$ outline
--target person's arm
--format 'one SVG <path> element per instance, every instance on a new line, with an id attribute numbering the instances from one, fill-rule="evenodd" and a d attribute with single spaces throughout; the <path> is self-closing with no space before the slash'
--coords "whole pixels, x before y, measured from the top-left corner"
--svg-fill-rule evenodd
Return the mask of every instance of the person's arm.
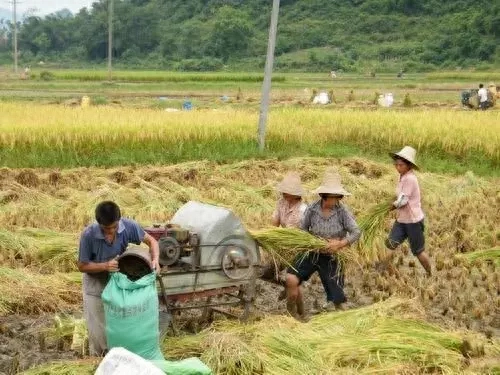
<path id="1" fill-rule="evenodd" d="M 407 179 L 403 184 L 401 191 L 396 200 L 396 201 L 393 202 L 393 206 L 398 209 L 401 208 L 405 207 L 408 203 L 409 202 L 409 198 L 414 194 L 414 192 L 417 187 L 417 183 L 416 179 L 412 176 L 412 177 Z"/>
<path id="2" fill-rule="evenodd" d="M 142 241 L 143 242 L 148 245 L 150 251 L 152 263 L 152 268 L 157 272 L 159 272 L 161 268 L 159 264 L 159 246 L 157 241 L 150 235 L 146 233 L 145 233 L 144 237 Z"/>
<path id="3" fill-rule="evenodd" d="M 83 273 L 90 273 L 111 272 L 115 272 L 119 271 L 117 259 L 116 258 L 109 261 L 101 263 L 89 262 L 82 262 L 78 261 L 77 266 L 79 271 Z"/>
<path id="4" fill-rule="evenodd" d="M 83 273 L 118 272 L 118 264 L 116 258 L 105 262 L 91 262 L 92 247 L 92 243 L 90 239 L 90 235 L 88 232 L 84 232 L 81 237 L 80 241 L 79 250 L 79 255 L 77 265 L 79 271 Z"/>

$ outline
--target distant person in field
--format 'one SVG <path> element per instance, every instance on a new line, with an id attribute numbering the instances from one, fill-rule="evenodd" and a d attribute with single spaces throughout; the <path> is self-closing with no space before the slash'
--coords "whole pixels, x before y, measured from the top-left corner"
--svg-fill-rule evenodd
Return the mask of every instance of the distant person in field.
<path id="1" fill-rule="evenodd" d="M 430 260 L 425 250 L 424 221 L 424 213 L 421 207 L 421 194 L 418 181 L 414 172 L 418 167 L 415 162 L 416 156 L 416 150 L 409 146 L 405 146 L 402 150 L 396 153 L 390 153 L 396 169 L 399 174 L 399 181 L 396 190 L 396 199 L 393 203 L 392 209 L 397 210 L 397 215 L 391 231 L 386 241 L 386 246 L 392 252 L 382 265 L 385 266 L 391 263 L 394 255 L 394 251 L 407 239 L 413 255 L 417 257 L 419 261 L 429 276 L 431 275 L 431 267 Z"/>
<path id="2" fill-rule="evenodd" d="M 479 106 L 481 110 L 485 110 L 487 109 L 488 101 L 488 92 L 486 88 L 485 89 L 483 83 L 479 84 L 478 96 L 479 98 Z"/>
<path id="3" fill-rule="evenodd" d="M 300 175 L 295 172 L 289 172 L 277 186 L 277 191 L 281 194 L 275 209 L 272 215 L 271 221 L 273 226 L 288 228 L 299 228 L 301 221 L 306 210 L 307 206 L 303 199 L 305 192 L 302 186 Z M 275 283 L 279 285 L 285 286 L 285 280 L 280 279 L 279 273 L 286 267 L 281 264 L 277 264 L 273 261 L 269 261 L 265 267 L 261 279 L 266 281 Z M 280 301 L 286 297 L 286 290 L 283 290 L 279 297 Z"/>
<path id="4" fill-rule="evenodd" d="M 86 321 L 89 335 L 89 350 L 91 356 L 101 356 L 105 354 L 108 348 L 106 343 L 104 309 L 101 295 L 109 280 L 110 273 L 119 271 L 117 258 L 125 251 L 130 242 L 139 245 L 142 241 L 149 246 L 153 268 L 159 272 L 159 249 L 157 241 L 143 230 L 137 222 L 129 219 L 122 218 L 119 206 L 115 202 L 105 201 L 96 206 L 95 213 L 96 222 L 88 226 L 81 234 L 78 261 L 78 270 L 83 273 L 83 303 L 84 317 Z"/>
<path id="5" fill-rule="evenodd" d="M 307 281 L 314 273 L 318 272 L 326 294 L 326 304 L 322 306 L 325 311 L 343 310 L 346 297 L 343 289 L 344 285 L 344 270 L 341 268 L 336 254 L 354 243 L 360 238 L 361 232 L 351 212 L 341 201 L 343 197 L 351 195 L 342 187 L 340 175 L 329 169 L 325 174 L 322 185 L 315 192 L 321 197 L 318 201 L 308 207 L 301 223 L 301 229 L 307 231 L 316 236 L 326 239 L 328 243 L 327 248 L 321 251 L 308 253 L 305 258 L 301 256 L 297 257 L 295 264 L 287 269 L 287 309 L 291 315 L 300 318 L 305 316 L 301 305 L 296 302 L 302 302 L 302 293 L 300 289 L 301 283 Z"/>

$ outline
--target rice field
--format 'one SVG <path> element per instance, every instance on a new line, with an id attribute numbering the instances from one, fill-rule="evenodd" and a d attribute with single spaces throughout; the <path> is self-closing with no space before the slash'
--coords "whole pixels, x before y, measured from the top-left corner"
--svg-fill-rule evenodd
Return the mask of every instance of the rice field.
<path id="1" fill-rule="evenodd" d="M 265 154 L 259 154 L 256 147 L 257 112 L 248 110 L 206 110 L 172 113 L 156 110 L 146 110 L 105 107 L 83 109 L 41 105 L 0 103 L 0 158 L 6 167 L 64 167 L 170 163 L 206 159 L 218 161 L 240 160 L 252 157 L 327 156 L 340 156 L 360 152 L 381 156 L 408 143 L 418 149 L 424 167 L 443 169 L 454 164 L 487 174 L 498 175 L 500 163 L 500 112 L 494 111 L 479 113 L 444 110 L 384 111 L 301 109 L 278 109 L 270 114 L 267 137 L 267 148 Z M 441 159 L 450 162 L 445 165 L 437 164 Z"/>
<path id="2" fill-rule="evenodd" d="M 167 222 L 184 203 L 193 200 L 229 207 L 253 234 L 268 229 L 277 198 L 275 186 L 287 171 L 300 171 L 310 204 L 318 198 L 311 193 L 320 183 L 325 169 L 336 166 L 351 197 L 344 199 L 365 231 L 362 241 L 346 255 L 346 294 L 351 305 L 348 311 L 315 315 L 305 324 L 287 317 L 285 302 L 278 302 L 280 287 L 258 282 L 254 322 L 244 325 L 223 319 L 208 327 L 187 316 L 182 322 L 183 336 L 166 336 L 162 350 L 169 360 L 197 356 L 210 365 L 215 374 L 448 374 L 497 374 L 500 354 L 500 271 L 497 255 L 500 243 L 500 111 L 465 112 L 455 108 L 397 107 L 386 110 L 369 105 L 374 91 L 390 82 L 392 89 L 413 90 L 425 96 L 424 84 L 437 90 L 443 81 L 456 91 L 469 76 L 457 73 L 436 73 L 397 82 L 387 76 L 370 82 L 361 77 L 347 77 L 331 84 L 320 74 L 282 74 L 274 81 L 278 87 L 269 118 L 266 152 L 256 151 L 257 104 L 261 73 L 214 73 L 201 75 L 154 72 L 115 72 L 116 84 L 100 83 L 107 78 L 103 71 L 54 71 L 55 82 L 29 81 L 18 83 L 0 81 L 0 89 L 40 90 L 35 95 L 53 95 L 52 88 L 69 91 L 63 95 L 74 96 L 75 85 L 106 95 L 113 91 L 145 89 L 144 95 L 160 95 L 164 87 L 196 87 L 218 97 L 229 86 L 235 92 L 242 86 L 246 99 L 221 105 L 220 100 L 211 107 L 196 106 L 192 111 L 166 112 L 163 107 L 127 105 L 138 99 L 132 95 L 129 103 L 109 98 L 109 103 L 89 108 L 34 102 L 0 101 L 0 342 L 0 373 L 49 374 L 92 374 L 100 360 L 71 351 L 72 329 L 81 316 L 81 274 L 75 270 L 78 237 L 82 229 L 93 220 L 93 209 L 99 201 L 110 199 L 121 205 L 123 214 L 145 226 Z M 426 224 L 427 247 L 435 273 L 428 278 L 406 246 L 397 252 L 393 268 L 379 273 L 371 263 L 384 255 L 384 240 L 394 218 L 382 206 L 393 197 L 397 176 L 386 153 L 400 148 L 407 143 L 417 148 Z M 356 103 L 315 108 L 308 104 L 310 93 L 302 90 L 305 84 L 325 87 L 336 83 L 343 91 L 349 84 L 363 92 Z M 325 301 L 320 279 L 315 276 L 303 286 L 307 309 L 314 314 Z M 484 78 L 480 72 L 469 79 Z M 18 354 L 29 351 L 30 357 Z"/>
<path id="3" fill-rule="evenodd" d="M 264 76 L 259 73 L 233 73 L 229 72 L 217 73 L 184 73 L 153 71 L 125 71 L 115 70 L 112 76 L 114 81 L 141 82 L 191 82 L 195 81 L 210 82 L 262 82 Z M 91 81 L 106 81 L 110 78 L 106 70 L 68 70 L 58 69 L 50 71 L 53 76 L 53 79 L 66 80 Z M 278 82 L 284 82 L 286 77 L 278 75 L 272 79 Z"/>

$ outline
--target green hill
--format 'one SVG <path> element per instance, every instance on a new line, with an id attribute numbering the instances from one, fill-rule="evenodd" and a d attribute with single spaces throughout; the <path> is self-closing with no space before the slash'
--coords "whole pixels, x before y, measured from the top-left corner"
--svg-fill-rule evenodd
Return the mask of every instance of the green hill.
<path id="1" fill-rule="evenodd" d="M 500 63 L 500 3 L 496 1 L 481 2 L 454 0 L 281 0 L 281 6 L 277 47 L 277 68 L 283 70 L 320 70 L 341 69 L 345 71 L 374 70 L 378 71 L 400 69 L 418 71 L 439 68 L 473 67 L 484 68 Z M 131 67 L 168 68 L 183 70 L 215 70 L 223 67 L 256 69 L 263 67 L 272 0 L 115 0 L 115 33 L 114 54 L 118 63 Z M 95 3 L 90 11 L 83 10 L 73 16 L 30 17 L 24 20 L 20 33 L 20 48 L 24 62 L 39 60 L 86 63 L 103 61 L 107 53 L 107 1 L 103 0 Z"/>

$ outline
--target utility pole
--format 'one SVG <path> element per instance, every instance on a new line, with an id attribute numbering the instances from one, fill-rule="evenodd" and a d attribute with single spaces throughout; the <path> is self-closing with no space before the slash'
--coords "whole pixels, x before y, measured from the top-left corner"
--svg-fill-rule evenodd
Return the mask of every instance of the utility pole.
<path id="1" fill-rule="evenodd" d="M 266 125 L 269 105 L 269 101 L 271 85 L 271 80 L 273 68 L 275 47 L 276 41 L 278 19 L 280 3 L 280 0 L 273 0 L 273 3 L 269 35 L 267 54 L 265 66 L 265 71 L 262 89 L 262 94 L 258 130 L 258 143 L 260 151 L 264 151 L 265 147 Z"/>
<path id="2" fill-rule="evenodd" d="M 17 0 L 13 0 L 13 21 L 14 29 L 13 33 L 14 55 L 14 70 L 17 75 L 18 71 L 18 52 L 17 31 Z"/>
<path id="3" fill-rule="evenodd" d="M 108 80 L 111 81 L 112 79 L 112 54 L 113 50 L 112 46 L 113 40 L 113 6 L 114 0 L 108 0 Z"/>

